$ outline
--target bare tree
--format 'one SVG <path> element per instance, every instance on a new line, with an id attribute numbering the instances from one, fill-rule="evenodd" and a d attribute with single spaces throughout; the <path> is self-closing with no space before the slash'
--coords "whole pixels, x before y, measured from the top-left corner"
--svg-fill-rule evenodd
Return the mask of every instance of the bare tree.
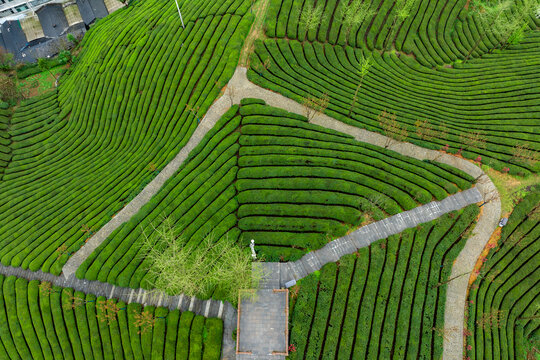
<path id="1" fill-rule="evenodd" d="M 304 111 L 304 115 L 307 117 L 308 121 L 312 121 L 317 114 L 321 114 L 325 111 L 328 106 L 329 102 L 329 98 L 327 94 L 323 94 L 321 97 L 309 96 L 303 99 L 302 103 Z"/>
<path id="2" fill-rule="evenodd" d="M 432 124 L 426 119 L 422 119 L 424 120 L 417 120 L 415 123 L 416 133 L 419 138 L 426 141 L 432 141 L 437 137 L 437 133 L 433 128 Z"/>
<path id="3" fill-rule="evenodd" d="M 492 309 L 490 312 L 484 313 L 481 316 L 476 322 L 477 325 L 483 329 L 487 329 L 500 328 L 501 324 L 505 317 L 505 311 L 503 310 Z"/>
<path id="4" fill-rule="evenodd" d="M 59 246 L 56 250 L 57 255 L 57 259 L 58 259 L 63 256 L 63 255 L 69 253 L 67 252 L 68 248 L 64 243 L 63 245 Z"/>
<path id="5" fill-rule="evenodd" d="M 48 296 L 53 293 L 57 292 L 53 287 L 52 283 L 47 281 L 42 281 L 39 286 L 39 290 L 42 296 Z"/>
<path id="6" fill-rule="evenodd" d="M 359 82 L 355 91 L 351 105 L 348 112 L 347 117 L 351 117 L 350 116 L 356 103 L 358 94 L 363 83 L 364 78 L 369 72 L 370 67 L 371 69 L 371 59 L 369 58 L 365 58 L 362 54 L 362 57 L 359 63 L 360 67 L 358 71 L 360 78 Z"/>
<path id="7" fill-rule="evenodd" d="M 236 92 L 236 90 L 234 86 L 230 85 L 228 85 L 226 89 L 226 92 L 228 99 L 229 97 L 230 103 L 231 108 L 234 104 L 234 100 Z"/>
<path id="8" fill-rule="evenodd" d="M 270 58 L 266 58 L 263 63 L 258 61 L 253 64 L 252 65 L 250 60 L 249 66 L 255 71 L 256 71 L 259 76 L 262 76 L 264 72 L 268 70 L 271 66 L 271 62 Z"/>
<path id="9" fill-rule="evenodd" d="M 82 306 L 87 303 L 87 300 L 83 297 L 78 296 L 75 294 L 72 293 L 68 294 L 68 301 L 63 303 L 63 307 L 65 310 L 69 310 L 77 308 Z"/>
<path id="10" fill-rule="evenodd" d="M 537 151 L 531 148 L 529 144 L 525 142 L 526 143 L 521 143 L 516 145 L 512 150 L 512 156 L 510 160 L 515 160 L 516 162 L 524 164 L 532 167 L 536 165 L 536 164 L 540 159 L 540 153 Z"/>
<path id="11" fill-rule="evenodd" d="M 455 276 L 447 279 L 447 280 L 440 282 L 439 282 L 435 285 L 431 287 L 434 288 L 434 289 L 446 284 L 456 279 L 469 274 L 472 272 L 470 271 Z"/>
<path id="12" fill-rule="evenodd" d="M 480 130 L 476 130 L 472 132 L 464 132 L 460 135 L 459 140 L 462 145 L 462 149 L 465 149 L 471 151 L 477 151 L 486 150 L 487 138 L 484 131 Z"/>
<path id="13" fill-rule="evenodd" d="M 457 331 L 457 327 L 447 328 L 442 327 L 442 328 L 437 327 L 433 327 L 432 330 L 433 331 L 439 336 L 443 338 L 444 340 L 448 341 L 451 334 L 456 332 Z"/>
<path id="14" fill-rule="evenodd" d="M 191 106 L 189 103 L 188 105 L 187 103 L 186 108 L 196 119 L 198 125 L 200 122 L 200 120 L 198 114 L 199 110 L 199 106 Z"/>
<path id="15" fill-rule="evenodd" d="M 152 329 L 152 328 L 155 324 L 155 318 L 153 314 L 151 312 L 147 311 L 143 311 L 140 313 L 134 310 L 134 320 L 135 318 L 133 325 L 137 328 L 141 328 L 138 330 L 138 334 L 144 334 Z"/>
<path id="16" fill-rule="evenodd" d="M 341 9 L 342 25 L 345 29 L 345 41 L 347 45 L 349 37 L 352 30 L 358 27 L 362 24 L 364 20 L 376 14 L 376 10 L 372 6 L 370 2 L 364 2 L 361 0 L 354 0 L 353 2 L 345 6 Z"/>
<path id="17" fill-rule="evenodd" d="M 540 350 L 535 346 L 533 346 L 527 353 L 527 360 L 537 360 L 538 358 L 536 354 L 540 354 Z"/>
<path id="18" fill-rule="evenodd" d="M 116 303 L 113 299 L 109 299 L 105 300 L 101 300 L 97 301 L 96 306 L 97 313 L 96 316 L 101 322 L 106 322 L 110 325 L 117 319 L 117 315 L 120 309 Z"/>
<path id="19" fill-rule="evenodd" d="M 377 121 L 378 119 L 379 124 L 383 131 L 383 133 L 386 137 L 384 148 L 388 148 L 392 144 L 395 142 L 402 142 L 407 139 L 408 134 L 406 129 L 396 120 L 397 116 L 395 113 L 390 113 L 383 110 L 378 116 Z"/>

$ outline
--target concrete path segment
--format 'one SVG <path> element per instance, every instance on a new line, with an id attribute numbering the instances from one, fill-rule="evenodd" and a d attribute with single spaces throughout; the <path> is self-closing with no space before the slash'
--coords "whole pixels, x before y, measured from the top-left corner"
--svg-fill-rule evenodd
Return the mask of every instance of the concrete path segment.
<path id="1" fill-rule="evenodd" d="M 326 264 L 338 261 L 342 256 L 356 252 L 360 248 L 366 247 L 379 240 L 387 238 L 392 235 L 400 233 L 406 229 L 415 227 L 420 224 L 429 222 L 436 219 L 445 214 L 484 200 L 476 187 L 448 197 L 441 201 L 433 202 L 364 226 L 345 236 L 332 241 L 320 249 L 312 251 L 295 262 L 265 264 L 265 269 L 274 273 L 274 279 L 265 279 L 264 284 L 269 283 L 275 284 L 279 283 L 280 287 L 284 287 L 285 283 L 293 280 L 297 281 L 318 270 Z"/>

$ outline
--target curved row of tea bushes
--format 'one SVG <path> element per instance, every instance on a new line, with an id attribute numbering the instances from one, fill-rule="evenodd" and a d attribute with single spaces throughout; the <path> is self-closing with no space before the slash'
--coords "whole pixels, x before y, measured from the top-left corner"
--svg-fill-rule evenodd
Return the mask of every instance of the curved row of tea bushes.
<path id="1" fill-rule="evenodd" d="M 260 105 L 241 107 L 242 121 L 238 178 L 236 185 L 238 192 L 238 226 L 242 230 L 245 244 L 254 239 L 261 254 L 268 262 L 297 258 L 309 250 L 320 248 L 330 239 L 342 236 L 361 225 L 367 214 L 375 220 L 407 210 L 436 199 L 440 200 L 460 189 L 470 188 L 471 179 L 462 173 L 458 175 L 450 174 L 435 165 L 402 156 L 396 153 L 354 140 L 348 136 L 307 123 L 305 118 Z"/>
<path id="2" fill-rule="evenodd" d="M 248 77 L 254 83 L 278 92 L 298 102 L 309 96 L 321 97 L 328 94 L 330 103 L 325 113 L 346 123 L 373 131 L 383 132 L 378 116 L 384 111 L 396 114 L 398 123 L 407 131 L 406 140 L 421 146 L 438 150 L 448 145 L 448 151 L 453 153 L 460 152 L 467 158 L 480 160 L 498 170 L 508 167 L 510 173 L 522 175 L 540 171 L 540 161 L 530 162 L 515 156 L 516 145 L 525 145 L 540 153 L 540 135 L 537 118 L 540 111 L 540 86 L 538 80 L 540 65 L 540 34 L 536 32 L 523 43 L 500 53 L 488 55 L 455 68 L 426 68 L 410 57 L 404 56 L 372 54 L 370 70 L 363 80 L 356 102 L 353 97 L 360 83 L 359 60 L 366 55 L 361 49 L 318 43 L 311 43 L 280 39 L 269 39 L 257 42 Z M 417 121 L 428 123 L 423 132 L 418 131 Z M 271 65 L 265 70 L 261 64 L 265 63 Z"/>
<path id="3" fill-rule="evenodd" d="M 180 1 L 186 29 L 182 28 L 175 2 L 151 0 L 136 2 L 99 21 L 85 36 L 82 42 L 82 50 L 75 63 L 61 80 L 57 92 L 45 96 L 42 100 L 23 103 L 16 111 L 13 118 L 21 124 L 12 126 L 15 146 L 13 158 L 0 185 L 0 259 L 3 264 L 59 274 L 69 255 L 77 251 L 89 236 L 106 223 L 145 187 L 187 142 L 202 117 L 234 72 L 243 42 L 252 21 L 248 0 Z"/>
<path id="4" fill-rule="evenodd" d="M 21 278 L 0 276 L 0 358 L 5 359 L 179 359 L 220 359 L 223 324 L 222 319 L 208 318 L 188 312 L 170 311 L 166 308 L 144 307 L 140 304 L 133 303 L 129 304 L 113 301 L 115 305 L 104 308 L 101 304 L 106 298 L 74 291 L 70 288 L 46 287 L 35 280 L 30 282 Z M 146 321 L 140 326 L 141 314 Z"/>
<path id="5" fill-rule="evenodd" d="M 150 286 L 145 277 L 149 264 L 144 259 L 146 237 L 153 238 L 165 218 L 171 219 L 178 236 L 196 246 L 209 234 L 215 242 L 226 237 L 245 246 L 254 238 L 258 255 L 268 261 L 296 259 L 310 249 L 320 248 L 331 238 L 338 237 L 359 226 L 367 215 L 376 220 L 414 207 L 470 187 L 473 179 L 456 169 L 451 171 L 439 164 L 418 161 L 378 147 L 356 141 L 349 136 L 308 123 L 304 117 L 271 107 L 256 99 L 245 99 L 240 107 L 234 106 L 224 115 L 191 153 L 187 161 L 151 200 L 130 221 L 119 228 L 90 255 L 77 271 L 77 277 L 112 283 L 119 286 L 136 288 Z M 219 297 L 219 288 L 212 296 Z"/>
<path id="6" fill-rule="evenodd" d="M 3 177 L 4 170 L 8 165 L 12 157 L 11 152 L 11 141 L 9 133 L 10 120 L 11 112 L 5 109 L 0 109 L 0 182 Z"/>
<path id="7" fill-rule="evenodd" d="M 428 67 L 451 63 L 459 59 L 464 59 L 473 48 L 476 41 L 480 41 L 478 48 L 473 52 L 473 56 L 480 56 L 495 48 L 501 47 L 499 41 L 492 36 L 483 36 L 484 29 L 480 28 L 474 16 L 468 9 L 469 0 L 432 1 L 424 0 L 410 0 L 404 1 L 413 4 L 407 17 L 401 19 L 397 16 L 399 9 L 394 0 L 383 0 L 372 4 L 374 13 L 359 24 L 349 27 L 343 23 L 343 11 L 347 6 L 361 0 L 349 1 L 339 0 L 316 1 L 312 0 L 272 0 L 266 18 L 266 36 L 273 38 L 285 38 L 313 42 L 317 41 L 334 45 L 346 45 L 372 50 L 397 50 L 414 55 L 419 62 Z M 323 7 L 321 21 L 315 29 L 308 31 L 300 20 L 303 13 L 314 7 Z M 533 29 L 540 25 L 540 20 L 531 17 L 529 26 Z"/>
<path id="8" fill-rule="evenodd" d="M 538 189 L 527 196 L 518 204 L 509 218 L 507 224 L 502 230 L 501 236 L 496 247 L 489 252 L 474 283 L 470 287 L 467 305 L 468 314 L 466 335 L 466 356 L 471 359 L 531 359 L 537 356 L 538 342 L 540 338 L 538 311 L 540 304 L 540 290 L 538 282 L 540 278 L 540 193 Z"/>
<path id="9" fill-rule="evenodd" d="M 291 319 L 290 342 L 297 350 L 290 355 L 290 359 L 342 359 L 396 359 L 415 358 L 434 359 L 441 358 L 443 339 L 436 329 L 443 329 L 446 286 L 445 281 L 449 280 L 453 262 L 461 250 L 474 224 L 479 211 L 478 206 L 472 205 L 458 212 L 447 214 L 433 222 L 424 224 L 361 249 L 355 254 L 343 256 L 339 262 L 325 265 L 321 270 L 301 280 L 291 291 Z"/>

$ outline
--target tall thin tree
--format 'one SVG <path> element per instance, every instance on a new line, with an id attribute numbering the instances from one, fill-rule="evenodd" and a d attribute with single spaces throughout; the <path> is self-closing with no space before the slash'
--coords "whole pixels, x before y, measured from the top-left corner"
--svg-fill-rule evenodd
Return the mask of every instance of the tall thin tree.
<path id="1" fill-rule="evenodd" d="M 350 117 L 357 100 L 358 94 L 363 83 L 364 78 L 368 74 L 370 69 L 372 65 L 371 62 L 371 58 L 367 58 L 362 55 L 361 60 L 360 58 L 358 73 L 360 77 L 358 84 L 353 97 L 353 100 L 349 109 L 349 111 L 347 117 Z"/>

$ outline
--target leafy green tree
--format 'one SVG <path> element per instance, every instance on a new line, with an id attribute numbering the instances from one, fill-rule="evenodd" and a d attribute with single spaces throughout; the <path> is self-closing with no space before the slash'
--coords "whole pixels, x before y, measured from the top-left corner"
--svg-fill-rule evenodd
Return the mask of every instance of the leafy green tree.
<path id="1" fill-rule="evenodd" d="M 342 26 L 344 27 L 345 31 L 345 35 L 346 43 L 348 43 L 350 34 L 352 30 L 358 27 L 362 24 L 364 20 L 376 14 L 376 10 L 373 9 L 371 3 L 360 0 L 356 0 L 341 9 Z"/>
<path id="2" fill-rule="evenodd" d="M 383 47 L 383 51 L 389 50 L 393 43 L 393 40 L 396 34 L 397 30 L 397 26 L 398 22 L 402 23 L 408 18 L 410 14 L 412 9 L 416 2 L 416 0 L 396 0 L 394 5 L 394 9 L 396 9 L 394 18 L 389 32 L 385 40 Z"/>
<path id="3" fill-rule="evenodd" d="M 314 7 L 308 5 L 304 7 L 300 16 L 300 25 L 306 28 L 307 31 L 311 31 L 316 29 L 319 26 L 323 19 L 323 15 L 322 14 L 324 9 L 324 5 L 321 1 L 319 4 Z"/>
<path id="4" fill-rule="evenodd" d="M 362 54 L 362 58 L 360 60 L 359 64 L 360 66 L 358 72 L 360 79 L 354 94 L 352 103 L 351 104 L 347 117 L 350 117 L 357 100 L 358 94 L 363 83 L 364 77 L 368 74 L 370 69 L 372 65 L 371 62 L 371 58 L 365 58 Z"/>
<path id="5" fill-rule="evenodd" d="M 533 16 L 540 3 L 539 0 L 523 0 L 519 2 L 514 2 L 510 0 L 473 0 L 471 5 L 472 15 L 477 20 L 479 36 L 465 58 L 465 63 L 484 39 L 490 35 L 498 41 L 498 46 L 504 47 L 511 43 L 517 43 L 523 39 L 525 30 L 528 28 L 528 23 L 531 16 Z"/>
<path id="6" fill-rule="evenodd" d="M 208 236 L 199 244 L 194 244 L 178 236 L 171 218 L 166 218 L 160 227 L 154 229 L 153 235 L 147 236 L 143 233 L 145 240 L 142 248 L 149 265 L 150 284 L 158 291 L 172 295 L 183 294 L 190 296 L 210 297 L 215 291 L 222 295 L 224 299 L 234 304 L 238 302 L 238 294 L 240 289 L 257 289 L 259 283 L 262 278 L 262 270 L 259 263 L 253 263 L 250 251 L 239 246 L 234 242 L 225 237 L 216 241 L 212 236 Z"/>

